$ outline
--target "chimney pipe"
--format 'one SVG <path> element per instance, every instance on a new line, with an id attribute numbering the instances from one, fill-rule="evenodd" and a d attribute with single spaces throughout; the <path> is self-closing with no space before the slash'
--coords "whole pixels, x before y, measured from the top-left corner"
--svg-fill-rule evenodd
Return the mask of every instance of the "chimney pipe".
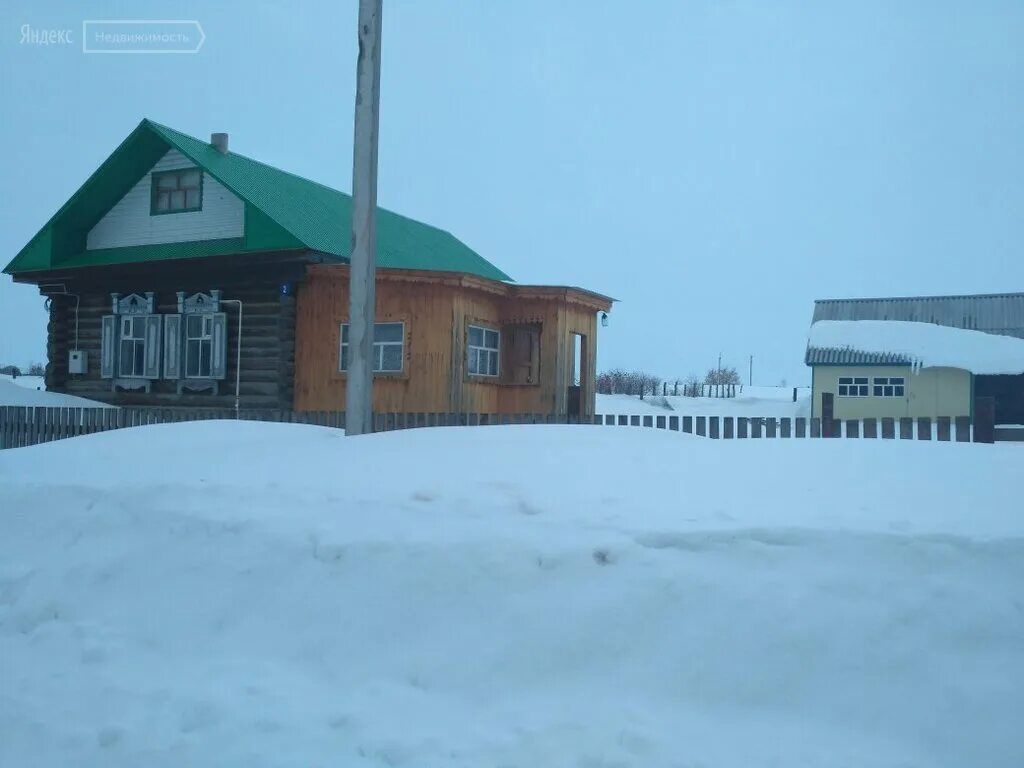
<path id="1" fill-rule="evenodd" d="M 228 154 L 228 145 L 229 137 L 227 133 L 212 133 L 210 142 L 213 147 L 222 154 Z"/>

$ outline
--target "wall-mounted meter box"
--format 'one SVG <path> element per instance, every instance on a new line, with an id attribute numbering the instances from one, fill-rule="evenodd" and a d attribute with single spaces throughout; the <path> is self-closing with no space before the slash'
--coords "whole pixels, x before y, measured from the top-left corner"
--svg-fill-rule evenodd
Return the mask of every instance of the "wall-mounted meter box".
<path id="1" fill-rule="evenodd" d="M 87 361 L 88 359 L 87 352 L 82 350 L 70 350 L 69 355 L 68 370 L 70 374 L 87 374 Z"/>

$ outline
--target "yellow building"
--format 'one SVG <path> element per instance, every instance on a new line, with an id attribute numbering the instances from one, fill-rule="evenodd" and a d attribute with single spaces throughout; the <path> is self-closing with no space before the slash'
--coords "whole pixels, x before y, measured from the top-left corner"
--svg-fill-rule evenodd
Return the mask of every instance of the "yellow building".
<path id="1" fill-rule="evenodd" d="M 987 295 L 830 300 L 817 301 L 805 361 L 812 369 L 812 416 L 821 416 L 822 398 L 827 392 L 833 395 L 833 418 L 840 419 L 973 416 L 977 397 L 994 398 L 996 424 L 1024 424 L 1024 356 L 1017 351 L 1024 347 L 1015 340 L 1024 339 L 1024 293 Z M 924 365 L 902 345 L 892 343 L 890 334 L 878 333 L 879 342 L 872 345 L 838 344 L 838 337 L 822 343 L 822 334 L 815 334 L 814 324 L 823 321 L 898 321 L 890 325 L 929 324 L 1012 338 L 1012 342 L 1001 341 L 996 345 L 1007 350 L 1004 368 L 971 371 L 970 366 Z M 988 346 L 983 335 L 968 335 L 967 359 L 973 347 Z M 862 323 L 845 323 L 846 329 Z"/>

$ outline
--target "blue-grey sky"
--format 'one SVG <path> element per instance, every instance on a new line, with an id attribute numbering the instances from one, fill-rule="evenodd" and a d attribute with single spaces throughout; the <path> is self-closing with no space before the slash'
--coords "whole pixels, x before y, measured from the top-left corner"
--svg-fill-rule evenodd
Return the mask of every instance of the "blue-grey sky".
<path id="1" fill-rule="evenodd" d="M 665 2 L 384 0 L 379 202 L 383 206 L 448 229 L 520 282 L 575 283 L 620 299 L 599 339 L 599 367 L 632 366 L 673 378 L 709 368 L 720 353 L 746 375 L 748 355 L 754 354 L 754 384 L 809 382 L 802 356 L 814 297 L 1024 291 L 1024 2 L 729 2 Z M 200 20 L 207 39 L 197 55 L 102 56 L 81 53 L 82 19 L 166 19 L 168 3 L 145 0 L 6 1 L 0 11 L 0 141 L 5 157 L 0 214 L 0 261 L 6 264 L 144 116 L 203 138 L 213 131 L 229 131 L 232 149 L 344 190 L 350 189 L 356 1 L 174 3 L 173 18 Z M 37 293 L 0 277 L 0 363 L 44 358 L 46 319 Z M 24 23 L 35 29 L 72 29 L 74 45 L 21 44 Z"/>

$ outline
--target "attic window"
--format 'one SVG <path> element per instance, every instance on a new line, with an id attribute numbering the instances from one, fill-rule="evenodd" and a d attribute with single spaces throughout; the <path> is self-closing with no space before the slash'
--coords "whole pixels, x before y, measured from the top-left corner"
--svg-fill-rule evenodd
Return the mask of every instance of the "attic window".
<path id="1" fill-rule="evenodd" d="M 151 215 L 157 215 L 198 211 L 202 210 L 202 171 L 196 168 L 157 172 L 152 173 L 151 190 Z"/>

